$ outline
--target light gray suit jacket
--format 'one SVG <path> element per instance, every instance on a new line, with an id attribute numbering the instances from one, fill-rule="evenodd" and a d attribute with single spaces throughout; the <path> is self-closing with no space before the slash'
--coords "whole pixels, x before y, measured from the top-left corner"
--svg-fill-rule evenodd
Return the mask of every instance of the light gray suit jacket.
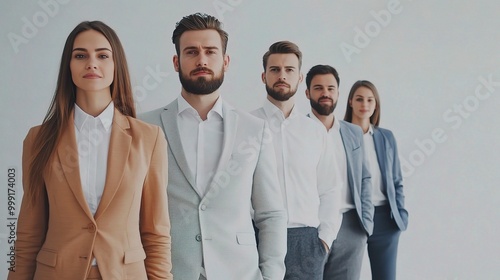
<path id="1" fill-rule="evenodd" d="M 367 160 L 364 149 L 362 129 L 358 126 L 339 119 L 340 125 L 340 132 L 346 154 L 347 162 L 347 169 L 348 185 L 350 189 L 356 210 L 361 223 L 368 235 L 371 235 L 373 231 L 373 225 L 374 207 L 371 199 L 372 193 L 371 175 L 368 168 Z"/>
<path id="2" fill-rule="evenodd" d="M 168 142 L 168 185 L 167 189 L 171 224 L 172 250 L 172 271 L 174 279 L 191 280 L 199 280 L 200 270 L 203 264 L 208 279 L 249 280 L 272 279 L 283 279 L 285 272 L 284 260 L 286 253 L 287 217 L 283 204 L 277 176 L 272 139 L 264 121 L 232 107 L 223 101 L 222 105 L 224 137 L 223 148 L 217 171 L 205 195 L 201 198 L 195 190 L 195 175 L 190 171 L 184 152 L 177 125 L 178 101 L 175 100 L 167 106 L 141 115 L 140 118 L 163 128 Z M 254 218 L 256 226 L 259 230 L 259 247 L 257 248 L 251 213 L 254 208 Z"/>
<path id="3" fill-rule="evenodd" d="M 373 136 L 379 165 L 381 170 L 383 186 L 385 187 L 385 194 L 389 202 L 392 216 L 398 226 L 402 231 L 406 230 L 408 223 L 408 213 L 404 206 L 404 201 L 405 197 L 403 191 L 403 187 L 402 183 L 403 179 L 398 154 L 397 145 L 393 133 L 389 130 L 377 127 L 375 127 Z"/>

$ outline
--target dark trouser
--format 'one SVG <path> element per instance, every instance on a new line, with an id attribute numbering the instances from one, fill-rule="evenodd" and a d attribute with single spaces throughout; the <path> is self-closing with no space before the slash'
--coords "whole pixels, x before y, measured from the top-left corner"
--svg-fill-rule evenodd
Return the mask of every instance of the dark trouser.
<path id="1" fill-rule="evenodd" d="M 313 227 L 303 227 L 301 228 L 289 228 L 287 236 L 287 253 L 285 259 L 286 272 L 284 280 L 322 280 L 323 267 L 326 256 L 326 250 L 318 235 L 318 230 Z"/>
<path id="2" fill-rule="evenodd" d="M 384 206 L 379 206 L 375 207 L 374 224 L 374 232 L 368 239 L 368 252 L 373 280 L 392 280 L 396 279 L 396 268 L 397 252 L 399 237 L 401 232 L 394 220 L 391 217 L 391 210 L 389 205 Z"/>
<path id="3" fill-rule="evenodd" d="M 333 243 L 326 263 L 324 269 L 324 280 L 359 280 L 364 253 L 368 236 L 366 232 L 362 226 L 355 209 L 344 213 L 343 216 L 342 224 L 336 239 Z"/>

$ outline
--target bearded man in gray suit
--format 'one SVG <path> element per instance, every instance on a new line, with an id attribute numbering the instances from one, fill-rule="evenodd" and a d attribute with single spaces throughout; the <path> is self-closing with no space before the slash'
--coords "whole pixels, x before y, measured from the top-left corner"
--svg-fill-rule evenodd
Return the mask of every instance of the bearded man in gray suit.
<path id="1" fill-rule="evenodd" d="M 368 162 L 364 151 L 363 132 L 359 126 L 335 118 L 333 113 L 338 100 L 340 79 L 337 70 L 328 65 L 316 65 L 309 70 L 306 77 L 306 96 L 310 101 L 312 113 L 308 116 L 324 125 L 328 132 L 329 142 L 334 146 L 336 159 L 344 184 L 341 189 L 341 203 L 340 210 L 342 217 L 341 225 L 336 239 L 333 243 L 326 262 L 323 276 L 323 280 L 356 280 L 360 278 L 361 267 L 367 240 L 373 231 L 373 225 L 374 207 L 372 201 L 372 190 L 371 177 L 368 167 Z M 333 216 L 339 213 L 332 213 Z"/>
<path id="2" fill-rule="evenodd" d="M 178 72 L 182 87 L 181 95 L 169 105 L 144 114 L 140 118 L 163 128 L 168 144 L 168 199 L 171 223 L 172 249 L 172 272 L 175 279 L 191 280 L 206 279 L 250 280 L 271 279 L 283 279 L 285 272 L 284 260 L 286 252 L 286 227 L 287 219 L 282 200 L 277 176 L 272 139 L 265 122 L 233 107 L 222 100 L 219 89 L 230 60 L 226 52 L 228 36 L 215 17 L 199 13 L 184 17 L 176 26 L 172 38 L 177 53 L 173 58 L 174 69 Z M 257 248 L 252 217 L 258 230 L 259 245 Z"/>

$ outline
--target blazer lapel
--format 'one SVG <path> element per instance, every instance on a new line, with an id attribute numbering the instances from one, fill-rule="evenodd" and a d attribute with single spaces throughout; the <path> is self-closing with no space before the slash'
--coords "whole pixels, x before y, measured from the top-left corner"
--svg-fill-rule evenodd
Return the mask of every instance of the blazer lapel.
<path id="1" fill-rule="evenodd" d="M 383 186 L 387 186 L 387 178 L 383 175 L 387 174 L 386 169 L 387 168 L 386 163 L 386 154 L 385 139 L 381 132 L 378 129 L 374 128 L 373 133 L 374 143 L 378 161 L 381 171 L 383 183 Z"/>
<path id="2" fill-rule="evenodd" d="M 168 147 L 176 161 L 177 164 L 183 173 L 185 177 L 191 186 L 196 192 L 195 183 L 195 178 L 190 169 L 185 156 L 184 151 L 180 137 L 179 131 L 177 123 L 178 105 L 177 100 L 176 100 L 167 106 L 161 115 L 162 124 L 163 126 L 168 143 Z"/>
<path id="3" fill-rule="evenodd" d="M 74 118 L 74 112 L 72 112 L 68 121 L 68 127 L 64 129 L 58 144 L 57 147 L 57 153 L 60 165 L 58 170 L 62 176 L 58 177 L 62 180 L 64 177 L 73 193 L 81 208 L 82 208 L 89 218 L 93 219 L 93 215 L 91 213 L 82 190 L 79 163 L 79 159 L 76 140 Z"/>
<path id="4" fill-rule="evenodd" d="M 120 185 L 127 160 L 130 150 L 132 138 L 127 132 L 126 130 L 130 128 L 127 118 L 116 109 L 114 110 L 113 125 L 111 129 L 111 133 L 107 161 L 107 170 L 104 190 L 97 210 L 95 216 L 96 221 L 100 215 L 106 210 L 117 191 Z"/>
<path id="5" fill-rule="evenodd" d="M 347 134 L 351 134 L 351 131 L 345 127 L 345 126 L 341 121 L 340 123 L 340 133 L 343 143 L 345 151 L 347 162 L 347 171 L 349 183 L 349 186 L 354 195 L 353 197 L 358 197 L 358 190 L 356 189 L 354 176 L 353 171 L 354 170 L 352 166 L 353 163 L 352 152 L 355 149 L 353 140 L 355 136 L 351 135 L 347 136 Z"/>
<path id="6" fill-rule="evenodd" d="M 223 127 L 224 131 L 223 142 L 223 147 L 222 151 L 216 171 L 212 179 L 212 181 L 217 177 L 220 171 L 224 170 L 228 163 L 231 157 L 234 144 L 237 132 L 238 119 L 238 115 L 234 112 L 232 107 L 223 101 Z M 207 189 L 206 193 L 207 195 L 215 184 L 210 183 Z"/>

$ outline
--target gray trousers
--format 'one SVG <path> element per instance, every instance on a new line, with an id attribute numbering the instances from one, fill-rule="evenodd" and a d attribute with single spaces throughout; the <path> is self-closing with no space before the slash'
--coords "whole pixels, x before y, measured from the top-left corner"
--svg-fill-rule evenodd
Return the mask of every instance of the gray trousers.
<path id="1" fill-rule="evenodd" d="M 341 227 L 336 239 L 333 243 L 324 268 L 323 280 L 359 280 L 365 250 L 368 236 L 366 232 L 363 228 L 355 209 L 344 213 Z"/>
<path id="2" fill-rule="evenodd" d="M 287 236 L 287 253 L 285 259 L 286 272 L 284 280 L 321 280 L 322 278 L 323 268 L 326 256 L 326 250 L 318 235 L 318 230 L 313 227 L 303 227 L 299 228 L 289 228 Z"/>

